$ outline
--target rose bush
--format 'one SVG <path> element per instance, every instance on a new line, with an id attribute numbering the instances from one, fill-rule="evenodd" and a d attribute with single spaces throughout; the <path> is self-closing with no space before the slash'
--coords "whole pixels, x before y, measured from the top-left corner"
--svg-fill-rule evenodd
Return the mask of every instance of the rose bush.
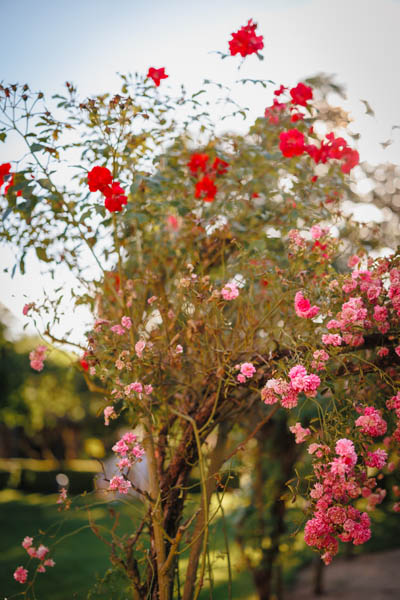
<path id="1" fill-rule="evenodd" d="M 17 246 L 21 271 L 26 254 L 34 249 L 38 258 L 51 266 L 63 261 L 86 289 L 75 301 L 91 307 L 94 325 L 86 334 L 86 349 L 75 358 L 90 388 L 104 395 L 104 426 L 116 419 L 130 429 L 112 447 L 119 459 L 106 493 L 137 491 L 142 501 L 141 515 L 128 533 L 111 533 L 111 561 L 114 569 L 123 573 L 134 598 L 175 598 L 197 598 L 205 582 L 210 524 L 215 516 L 210 507 L 212 495 L 220 489 L 220 476 L 253 438 L 258 443 L 258 486 L 249 493 L 257 494 L 260 528 L 251 535 L 261 545 L 268 532 L 262 513 L 265 493 L 262 460 L 272 439 L 280 446 L 281 476 L 270 492 L 276 512 L 269 533 L 270 545 L 257 562 L 246 552 L 247 536 L 238 539 L 261 599 L 272 594 L 271 566 L 277 557 L 284 519 L 283 484 L 292 477 L 299 457 L 308 456 L 296 481 L 296 496 L 304 513 L 305 539 L 329 564 L 341 543 L 363 544 L 371 535 L 368 512 L 385 497 L 376 477 L 381 469 L 397 470 L 400 432 L 397 382 L 399 373 L 400 257 L 395 251 L 388 259 L 372 259 L 358 236 L 358 226 L 342 215 L 341 200 L 352 198 L 348 175 L 359 160 L 357 150 L 332 132 L 321 140 L 313 129 L 318 117 L 311 87 L 302 82 L 291 88 L 278 87 L 273 105 L 249 127 L 248 135 L 214 134 L 196 94 L 156 95 L 154 89 L 167 76 L 164 69 L 150 68 L 147 76 L 123 77 L 120 93 L 81 100 L 70 82 L 54 113 L 47 110 L 42 93 L 33 94 L 27 86 L 1 86 L 2 137 L 19 133 L 27 144 L 30 157 L 13 161 L 12 180 L 2 195 L 2 239 Z M 230 54 L 245 57 L 263 48 L 262 36 L 255 35 L 256 25 L 250 20 L 229 41 Z M 63 161 L 79 155 L 73 179 L 59 186 L 55 176 Z M 13 577 L 32 591 L 39 568 L 18 566 Z M 149 485 L 139 488 L 130 477 L 131 469 L 145 458 Z M 189 477 L 197 467 L 202 495 L 194 503 Z M 42 369 L 47 347 L 41 345 L 31 356 L 33 369 Z M 30 303 L 24 314 L 32 318 L 41 313 L 40 303 Z M 184 583 L 178 578 L 182 553 L 188 555 Z M 49 328 L 42 332 L 50 345 L 69 341 L 55 339 Z M 11 162 L 0 166 L 2 181 L 11 176 Z M 190 127 L 203 119 L 200 137 Z M 315 167 L 321 163 L 327 166 L 323 176 Z M 352 255 L 350 270 L 343 258 Z M 176 123 L 181 110 L 185 120 Z M 64 490 L 59 503 L 67 502 Z"/>

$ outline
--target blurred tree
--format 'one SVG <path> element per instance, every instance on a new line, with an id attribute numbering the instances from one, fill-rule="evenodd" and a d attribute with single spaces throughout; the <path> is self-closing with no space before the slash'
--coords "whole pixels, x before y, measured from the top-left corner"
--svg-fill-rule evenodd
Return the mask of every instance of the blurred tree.
<path id="1" fill-rule="evenodd" d="M 45 372 L 37 373 L 30 368 L 28 354 L 38 343 L 38 338 L 25 337 L 13 342 L 6 337 L 8 316 L 3 307 L 1 311 L 0 332 L 0 379 L 1 383 L 0 402 L 0 425 L 1 429 L 0 444 L 0 457 L 17 457 L 68 459 L 84 456 L 83 437 L 89 437 L 100 433 L 98 420 L 96 414 L 100 407 L 98 396 L 88 391 L 82 374 L 73 367 L 75 358 L 60 351 L 53 351 Z"/>

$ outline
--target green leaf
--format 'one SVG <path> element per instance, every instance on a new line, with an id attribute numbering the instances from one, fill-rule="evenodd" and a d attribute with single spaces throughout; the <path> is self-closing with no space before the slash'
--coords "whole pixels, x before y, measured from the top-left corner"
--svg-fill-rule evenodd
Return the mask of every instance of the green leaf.
<path id="1" fill-rule="evenodd" d="M 24 253 L 21 258 L 20 261 L 19 266 L 21 274 L 24 275 L 25 273 L 25 253 Z"/>
<path id="2" fill-rule="evenodd" d="M 38 259 L 45 262 L 51 262 L 52 259 L 47 256 L 46 249 L 42 247 L 36 247 L 35 249 Z"/>
<path id="3" fill-rule="evenodd" d="M 35 143 L 30 146 L 30 149 L 32 153 L 34 153 L 43 150 L 43 145 L 41 144 Z"/>
<path id="4" fill-rule="evenodd" d="M 92 215 L 92 210 L 90 207 L 90 209 L 85 211 L 81 216 L 80 219 L 80 223 L 83 223 L 85 220 L 86 219 L 91 217 Z"/>
<path id="5" fill-rule="evenodd" d="M 51 191 L 53 186 L 52 185 L 48 178 L 38 179 L 37 181 L 43 188 L 48 190 Z"/>
<path id="6" fill-rule="evenodd" d="M 7 219 L 8 215 L 12 212 L 12 208 L 10 207 L 8 207 L 4 212 L 2 216 L 2 220 L 3 222 Z"/>
<path id="7" fill-rule="evenodd" d="M 178 207 L 178 214 L 183 217 L 189 212 L 190 212 L 189 208 L 185 206 L 182 206 Z"/>

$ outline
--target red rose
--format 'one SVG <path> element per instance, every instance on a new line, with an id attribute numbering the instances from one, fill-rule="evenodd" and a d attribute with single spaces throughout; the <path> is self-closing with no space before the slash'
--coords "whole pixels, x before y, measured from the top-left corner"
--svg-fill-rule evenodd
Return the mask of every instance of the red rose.
<path id="1" fill-rule="evenodd" d="M 165 79 L 169 77 L 165 73 L 165 68 L 156 69 L 152 67 L 148 69 L 147 77 L 152 79 L 156 86 L 159 87 L 161 79 Z"/>
<path id="2" fill-rule="evenodd" d="M 350 148 L 345 149 L 344 158 L 344 162 L 341 166 L 341 168 L 342 172 L 346 174 L 350 173 L 351 169 L 355 167 L 359 162 L 359 152 Z"/>
<path id="3" fill-rule="evenodd" d="M 335 139 L 334 133 L 329 133 L 326 137 L 329 141 L 329 157 L 340 160 L 343 159 L 344 161 L 341 166 L 342 173 L 348 174 L 359 162 L 359 153 L 355 150 L 349 148 L 345 139 L 340 137 Z"/>
<path id="4" fill-rule="evenodd" d="M 105 207 L 108 211 L 113 212 L 118 212 L 122 210 L 123 205 L 127 205 L 127 197 L 125 194 L 125 192 L 118 182 L 113 182 L 111 186 L 106 187 L 103 192 L 105 196 Z"/>
<path id="5" fill-rule="evenodd" d="M 347 147 L 347 143 L 345 139 L 340 137 L 335 139 L 335 135 L 332 133 L 325 135 L 329 142 L 329 157 L 336 159 L 342 159 L 345 154 Z"/>
<path id="6" fill-rule="evenodd" d="M 195 187 L 195 198 L 200 198 L 204 195 L 206 196 L 202 198 L 205 202 L 213 202 L 215 198 L 217 192 L 217 188 L 211 178 L 205 175 L 201 180 L 198 181 Z"/>
<path id="7" fill-rule="evenodd" d="M 304 119 L 304 115 L 303 115 L 300 113 L 293 113 L 291 116 L 291 122 L 296 122 Z"/>
<path id="8" fill-rule="evenodd" d="M 93 192 L 100 191 L 105 197 L 105 208 L 111 212 L 117 212 L 122 210 L 123 205 L 127 205 L 127 197 L 124 190 L 118 182 L 113 181 L 111 172 L 105 167 L 95 166 L 88 174 L 88 182 L 90 191 Z"/>
<path id="9" fill-rule="evenodd" d="M 89 367 L 89 366 L 88 362 L 84 359 L 82 359 L 79 361 L 81 366 L 84 371 L 88 371 Z"/>
<path id="10" fill-rule="evenodd" d="M 290 94 L 292 98 L 292 103 L 303 106 L 307 106 L 307 101 L 312 99 L 313 95 L 312 88 L 300 82 L 298 85 L 290 90 Z"/>
<path id="11" fill-rule="evenodd" d="M 103 190 L 112 183 L 112 175 L 108 168 L 105 167 L 95 166 L 88 174 L 87 178 L 90 192 L 94 192 L 99 191 L 103 192 Z"/>
<path id="12" fill-rule="evenodd" d="M 278 124 L 279 122 L 279 113 L 285 110 L 286 106 L 286 104 L 285 103 L 281 103 L 275 98 L 272 105 L 271 106 L 266 108 L 265 110 L 264 117 L 272 124 Z"/>
<path id="13" fill-rule="evenodd" d="M 280 137 L 280 142 L 279 147 L 282 153 L 286 157 L 290 157 L 299 156 L 305 152 L 306 148 L 304 142 L 304 136 L 301 132 L 296 129 L 292 129 L 285 132 L 281 132 Z"/>
<path id="14" fill-rule="evenodd" d="M 9 175 L 11 168 L 11 164 L 9 163 L 5 163 L 0 165 L 0 188 L 3 184 L 4 182 L 4 177 L 7 175 Z"/>
<path id="15" fill-rule="evenodd" d="M 285 86 L 281 85 L 278 89 L 274 91 L 274 95 L 277 96 L 279 96 L 286 91 L 287 88 Z"/>
<path id="16" fill-rule="evenodd" d="M 258 25 L 253 23 L 251 18 L 246 25 L 241 27 L 237 32 L 232 33 L 232 40 L 229 41 L 229 45 L 230 53 L 232 56 L 238 53 L 243 57 L 255 53 L 259 50 L 263 49 L 264 45 L 263 40 L 263 36 L 256 36 L 255 31 Z"/>
<path id="17" fill-rule="evenodd" d="M 114 290 L 118 292 L 120 289 L 120 278 L 118 272 L 114 271 L 106 271 L 105 274 L 105 279 L 106 289 L 109 293 L 110 290 Z"/>
<path id="18" fill-rule="evenodd" d="M 320 148 L 313 144 L 306 145 L 305 150 L 314 161 L 316 164 L 320 163 L 326 163 L 327 159 L 331 157 L 330 151 L 330 146 L 325 144 L 322 140 Z"/>
<path id="19" fill-rule="evenodd" d="M 190 170 L 193 174 L 196 174 L 198 170 L 205 172 L 206 170 L 206 166 L 209 159 L 209 156 L 206 154 L 200 154 L 196 153 L 192 155 L 190 160 L 187 164 Z"/>
<path id="20" fill-rule="evenodd" d="M 218 157 L 216 157 L 212 165 L 212 169 L 216 172 L 216 175 L 222 175 L 226 173 L 229 166 L 229 163 Z"/>

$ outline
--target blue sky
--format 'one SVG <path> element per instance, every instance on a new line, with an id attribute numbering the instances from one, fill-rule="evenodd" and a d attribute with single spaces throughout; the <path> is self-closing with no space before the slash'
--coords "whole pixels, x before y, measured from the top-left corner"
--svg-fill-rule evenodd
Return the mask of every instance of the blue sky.
<path id="1" fill-rule="evenodd" d="M 384 152 L 379 144 L 390 137 L 392 125 L 400 124 L 400 79 L 398 73 L 398 62 L 400 55 L 400 2 L 393 0 L 223 0 L 113 0 L 0 0 L 2 31 L 0 38 L 0 81 L 29 83 L 32 88 L 50 94 L 61 91 L 66 80 L 73 81 L 84 96 L 106 91 L 117 92 L 118 80 L 115 72 L 146 71 L 150 66 L 165 67 L 170 78 L 162 83 L 176 90 L 182 82 L 192 90 L 198 90 L 204 77 L 228 83 L 237 77 L 238 57 L 222 60 L 211 50 L 227 51 L 230 34 L 252 18 L 258 23 L 258 32 L 264 36 L 264 61 L 260 62 L 254 55 L 246 59 L 239 76 L 270 79 L 290 86 L 320 71 L 337 74 L 337 80 L 347 85 L 348 99 L 344 106 L 354 117 L 353 131 L 362 133 L 358 148 L 362 159 L 375 163 L 387 161 L 400 162 L 400 129 L 394 132 L 394 143 Z M 16 314 L 15 331 L 21 329 L 20 308 L 24 302 L 24 293 L 30 298 L 41 295 L 41 287 L 54 285 L 47 279 L 40 277 L 39 267 L 33 261 L 29 274 L 24 277 L 16 276 L 11 283 L 7 275 L 0 273 L 0 300 Z M 242 101 L 252 108 L 253 118 L 271 102 L 272 89 L 265 91 L 250 86 L 242 95 Z M 0 145 L 0 162 L 12 160 L 13 147 Z M 360 99 L 368 100 L 377 114 L 374 119 L 365 115 L 365 109 Z M 0 270 L 12 259 L 12 252 L 2 250 Z"/>
<path id="2" fill-rule="evenodd" d="M 66 80 L 75 82 L 83 95 L 116 90 L 118 83 L 116 72 L 140 71 L 146 72 L 149 66 L 164 67 L 169 75 L 168 85 L 177 88 L 181 83 L 198 90 L 204 77 L 227 82 L 236 77 L 237 58 L 221 61 L 211 50 L 226 50 L 230 33 L 253 17 L 265 39 L 264 59 L 262 63 L 254 56 L 246 59 L 240 76 L 265 78 L 290 85 L 319 71 L 337 74 L 337 80 L 347 84 L 350 109 L 355 119 L 355 129 L 362 132 L 364 139 L 359 148 L 365 157 L 374 161 L 393 160 L 399 155 L 399 144 L 382 153 L 378 144 L 389 138 L 391 125 L 399 123 L 400 83 L 398 75 L 400 2 L 392 0 L 260 0 L 237 1 L 233 0 L 99 0 L 0 0 L 2 20 L 2 34 L 0 38 L 0 54 L 3 58 L 0 79 L 6 82 L 28 82 L 34 90 L 41 89 L 49 94 L 60 91 Z M 270 92 L 258 92 L 243 99 L 259 113 L 270 101 Z M 376 111 L 376 121 L 363 118 L 364 109 L 359 99 L 367 99 Z M 0 160 L 5 151 L 0 147 Z"/>
<path id="3" fill-rule="evenodd" d="M 93 92 L 93 82 L 101 84 L 117 71 L 144 69 L 150 64 L 161 62 L 176 66 L 181 73 L 180 65 L 187 65 L 190 54 L 195 63 L 213 49 L 223 49 L 229 34 L 252 16 L 257 20 L 264 14 L 275 14 L 302 4 L 307 4 L 307 0 L 269 0 L 253 0 L 247 3 L 222 0 L 200 2 L 172 0 L 151 0 L 147 2 L 134 0 L 40 0 L 36 2 L 29 0 L 1 0 L 2 14 L 6 16 L 5 22 L 12 26 L 4 28 L 0 45 L 8 57 L 1 76 L 29 80 L 37 86 L 56 89 L 63 79 L 69 78 L 79 82 L 88 92 Z M 211 44 L 214 40 L 219 42 L 218 47 Z M 200 64 L 193 64 L 196 70 Z"/>

